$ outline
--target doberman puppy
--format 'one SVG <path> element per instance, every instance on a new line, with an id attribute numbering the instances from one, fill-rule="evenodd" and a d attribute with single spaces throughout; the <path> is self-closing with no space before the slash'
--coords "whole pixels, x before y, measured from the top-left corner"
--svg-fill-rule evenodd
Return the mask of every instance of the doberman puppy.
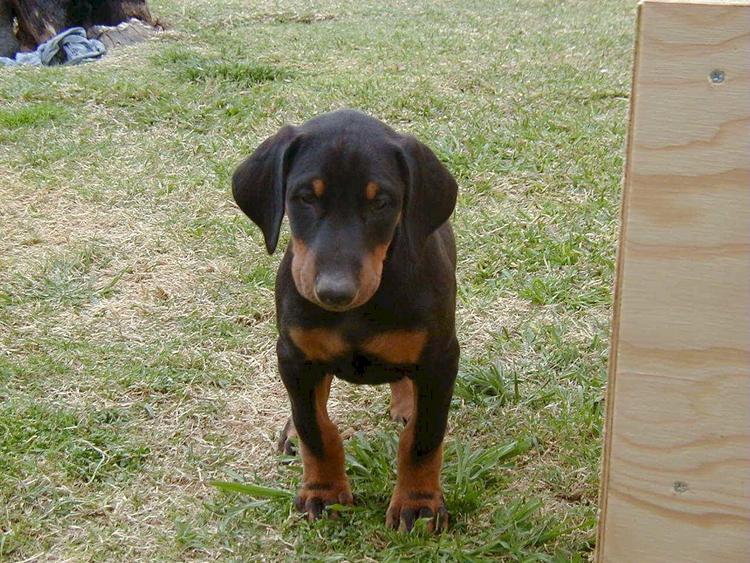
<path id="1" fill-rule="evenodd" d="M 390 384 L 392 389 L 392 416 L 407 422 L 399 442 L 397 483 L 385 518 L 389 527 L 411 530 L 416 518 L 430 518 L 430 529 L 446 528 L 448 517 L 441 489 L 442 446 L 458 363 L 459 348 L 455 333 L 455 243 L 449 220 L 456 203 L 457 183 L 431 150 L 411 136 L 402 135 L 377 120 L 352 109 L 323 114 L 298 127 L 287 125 L 262 143 L 236 170 L 231 181 L 236 204 L 261 228 L 269 254 L 275 250 L 285 209 L 289 217 L 291 237 L 276 278 L 277 350 L 279 370 L 290 399 L 292 416 L 282 432 L 281 444 L 297 429 L 303 464 L 303 482 L 294 503 L 311 519 L 319 518 L 326 505 L 354 501 L 345 472 L 342 439 L 328 415 L 326 406 L 333 376 L 358 384 Z"/>

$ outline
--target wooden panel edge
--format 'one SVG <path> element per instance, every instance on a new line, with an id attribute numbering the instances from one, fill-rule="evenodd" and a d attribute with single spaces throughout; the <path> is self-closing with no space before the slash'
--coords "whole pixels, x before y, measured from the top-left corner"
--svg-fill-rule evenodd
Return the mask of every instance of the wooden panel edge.
<path id="1" fill-rule="evenodd" d="M 634 140 L 634 128 L 637 88 L 636 84 L 639 69 L 641 52 L 640 45 L 642 34 L 644 4 L 648 0 L 640 0 L 636 9 L 635 36 L 633 51 L 633 65 L 628 115 L 628 126 L 625 150 L 625 162 L 623 168 L 623 179 L 621 187 L 620 230 L 617 246 L 616 269 L 613 293 L 613 300 L 608 367 L 607 387 L 605 397 L 605 419 L 604 423 L 599 492 L 599 509 L 594 560 L 598 563 L 603 563 L 603 558 L 607 510 L 609 473 L 610 467 L 609 461 L 611 452 L 613 418 L 615 398 L 615 385 L 617 361 L 617 348 L 619 331 L 622 284 L 624 273 L 624 252 L 629 204 L 629 186 L 632 170 L 632 148 Z"/>

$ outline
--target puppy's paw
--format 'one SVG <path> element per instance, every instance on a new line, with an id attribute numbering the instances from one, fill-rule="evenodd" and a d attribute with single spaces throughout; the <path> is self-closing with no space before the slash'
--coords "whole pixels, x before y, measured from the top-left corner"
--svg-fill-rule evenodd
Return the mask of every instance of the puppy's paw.
<path id="1" fill-rule="evenodd" d="M 353 499 L 348 482 L 344 481 L 321 483 L 305 483 L 299 490 L 295 498 L 294 503 L 298 511 L 306 513 L 308 520 L 312 521 L 322 517 L 325 507 L 335 504 L 348 505 L 353 505 Z M 333 511 L 329 514 L 333 518 L 337 518 L 339 514 Z"/>
<path id="2" fill-rule="evenodd" d="M 444 498 L 441 491 L 401 490 L 397 488 L 392 497 L 386 516 L 386 525 L 390 528 L 408 532 L 412 530 L 417 519 L 428 518 L 427 527 L 429 532 L 440 532 L 446 530 L 448 526 L 449 515 L 444 502 Z"/>
<path id="3" fill-rule="evenodd" d="M 290 416 L 281 431 L 277 443 L 277 449 L 278 453 L 293 456 L 297 454 L 297 445 L 298 437 L 292 418 Z"/>
<path id="4" fill-rule="evenodd" d="M 406 425 L 409 420 L 412 416 L 414 406 L 413 389 L 411 381 L 406 378 L 390 384 L 392 393 L 390 411 L 390 417 L 392 421 L 399 422 Z"/>
<path id="5" fill-rule="evenodd" d="M 390 419 L 395 422 L 398 422 L 404 425 L 407 424 L 412 415 L 413 407 L 411 403 L 406 404 L 402 400 L 402 402 L 391 405 L 390 412 Z"/>

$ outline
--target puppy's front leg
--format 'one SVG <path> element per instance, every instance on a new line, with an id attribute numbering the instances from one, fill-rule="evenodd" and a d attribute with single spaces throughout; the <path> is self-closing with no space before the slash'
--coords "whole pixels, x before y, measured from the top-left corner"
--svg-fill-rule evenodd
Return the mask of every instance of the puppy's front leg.
<path id="1" fill-rule="evenodd" d="M 458 344 L 453 342 L 444 356 L 438 361 L 426 362 L 415 371 L 412 381 L 414 388 L 414 413 L 403 430 L 399 441 L 397 483 L 387 511 L 386 522 L 389 527 L 410 532 L 417 518 L 431 518 L 427 528 L 431 531 L 440 531 L 448 526 L 448 513 L 445 507 L 440 481 L 442 465 L 442 445 L 447 425 L 448 414 L 458 363 Z"/>
<path id="2" fill-rule="evenodd" d="M 325 374 L 323 370 L 307 362 L 302 362 L 284 358 L 280 353 L 279 358 L 280 371 L 290 399 L 293 421 L 299 437 L 303 466 L 303 482 L 295 499 L 297 509 L 307 514 L 309 520 L 320 518 L 325 507 L 332 504 L 352 504 L 353 500 L 348 480 L 345 473 L 343 442 L 337 429 L 327 414 L 327 403 L 333 376 Z"/>

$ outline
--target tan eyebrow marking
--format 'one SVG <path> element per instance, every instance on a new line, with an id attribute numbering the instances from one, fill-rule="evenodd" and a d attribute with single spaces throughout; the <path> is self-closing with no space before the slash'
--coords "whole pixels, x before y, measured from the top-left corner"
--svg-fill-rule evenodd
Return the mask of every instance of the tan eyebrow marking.
<path id="1" fill-rule="evenodd" d="M 379 186 L 374 182 L 367 182 L 365 194 L 367 199 L 370 200 L 374 199 L 377 194 L 379 190 Z"/>
<path id="2" fill-rule="evenodd" d="M 324 182 L 320 179 L 316 179 L 312 181 L 313 190 L 315 194 L 317 197 L 321 197 L 323 194 L 325 190 L 325 186 Z"/>

